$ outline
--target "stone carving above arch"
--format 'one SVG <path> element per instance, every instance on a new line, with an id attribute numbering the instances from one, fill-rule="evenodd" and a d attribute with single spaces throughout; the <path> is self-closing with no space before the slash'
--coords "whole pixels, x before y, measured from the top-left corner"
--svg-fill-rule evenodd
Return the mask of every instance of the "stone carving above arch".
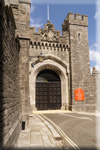
<path id="1" fill-rule="evenodd" d="M 53 30 L 53 24 L 52 23 L 48 21 L 47 24 L 47 29 L 46 30 L 44 29 L 40 29 L 41 39 L 43 41 L 56 42 L 58 42 L 59 38 L 59 33 L 58 32 Z"/>

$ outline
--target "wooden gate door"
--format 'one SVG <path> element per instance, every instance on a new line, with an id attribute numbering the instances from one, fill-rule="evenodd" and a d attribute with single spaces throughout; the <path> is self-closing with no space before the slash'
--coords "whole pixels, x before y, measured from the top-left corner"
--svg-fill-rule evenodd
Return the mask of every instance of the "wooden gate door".
<path id="1" fill-rule="evenodd" d="M 52 110 L 56 109 L 60 109 L 61 105 L 61 87 L 60 82 L 46 82 L 48 83 L 44 82 L 45 83 L 41 82 L 36 82 L 36 106 L 37 110 L 48 110 L 48 109 Z"/>

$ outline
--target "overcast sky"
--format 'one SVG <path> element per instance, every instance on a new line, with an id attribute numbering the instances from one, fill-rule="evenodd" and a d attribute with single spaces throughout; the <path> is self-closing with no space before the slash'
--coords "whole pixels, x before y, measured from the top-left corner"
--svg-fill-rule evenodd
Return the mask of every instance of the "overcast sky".
<path id="1" fill-rule="evenodd" d="M 99 9 L 100 7 L 97 8 L 96 1 L 92 0 L 91 1 L 89 0 L 73 0 L 75 1 L 71 0 L 70 1 L 68 0 L 48 0 L 31 0 L 31 13 L 30 22 L 30 26 L 35 27 L 37 32 L 38 28 L 44 28 L 44 24 L 48 23 L 47 22 L 47 6 L 49 3 L 49 18 L 50 22 L 52 22 L 55 26 L 55 30 L 59 30 L 62 31 L 62 30 L 61 26 L 68 13 L 71 12 L 75 14 L 76 13 L 83 15 L 83 14 L 88 16 L 88 31 L 89 47 L 90 59 L 90 63 L 91 69 L 94 65 L 98 71 L 99 69 L 100 71 L 100 54 L 98 41 L 100 40 L 96 40 L 100 37 L 97 38 L 97 26 L 98 18 L 100 15 L 100 11 Z"/>

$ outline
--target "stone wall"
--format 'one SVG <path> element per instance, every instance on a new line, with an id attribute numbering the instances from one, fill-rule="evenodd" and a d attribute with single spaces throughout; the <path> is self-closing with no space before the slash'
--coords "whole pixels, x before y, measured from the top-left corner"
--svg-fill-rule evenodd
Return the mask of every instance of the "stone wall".
<path id="1" fill-rule="evenodd" d="M 16 32 L 19 37 L 20 44 L 19 61 L 19 76 L 20 92 L 21 109 L 22 111 L 22 121 L 26 122 L 25 123 L 25 129 L 27 129 L 28 125 L 29 121 L 28 123 L 30 110 L 29 104 L 30 106 L 29 93 L 29 48 L 30 40 L 28 30 L 29 32 L 30 18 L 30 0 L 19 0 L 17 4 L 15 0 L 9 0 L 10 4 L 11 5 L 15 20 L 16 24 Z"/>
<path id="2" fill-rule="evenodd" d="M 67 67 L 69 64 L 69 53 L 68 49 L 64 50 L 60 50 L 62 49 L 60 47 L 58 51 L 58 48 L 53 46 L 52 47 L 48 46 L 40 46 L 36 45 L 38 46 L 35 45 L 34 46 L 30 46 L 29 54 L 30 58 L 32 58 L 32 59 L 30 60 L 32 60 L 31 63 L 33 63 L 37 60 L 38 60 L 37 56 L 39 56 L 41 52 L 42 52 L 42 53 L 45 57 L 48 56 L 52 56 L 52 57 L 60 59 L 62 61 L 63 60 L 66 64 L 67 62 Z M 32 57 L 33 55 L 34 56 L 33 59 Z"/>
<path id="3" fill-rule="evenodd" d="M 10 6 L 4 6 L 4 1 L 0 1 L 0 149 L 4 146 L 8 148 L 14 146 L 17 141 L 17 139 L 21 130 L 21 109 L 20 105 L 19 88 L 19 46 L 20 48 L 18 37 L 15 38 L 15 31 L 16 27 L 13 16 L 12 10 Z"/>
<path id="4" fill-rule="evenodd" d="M 100 112 L 100 70 L 95 70 L 95 67 L 93 67 L 92 76 L 91 74 L 93 86 L 94 100 L 96 104 L 96 111 L 99 112 Z"/>

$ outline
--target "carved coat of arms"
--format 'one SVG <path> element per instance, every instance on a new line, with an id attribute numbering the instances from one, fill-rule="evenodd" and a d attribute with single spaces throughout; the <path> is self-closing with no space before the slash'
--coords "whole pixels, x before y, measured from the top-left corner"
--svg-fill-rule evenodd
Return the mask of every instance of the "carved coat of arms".
<path id="1" fill-rule="evenodd" d="M 41 29 L 41 40 L 46 41 L 58 41 L 59 37 L 58 33 L 54 31 L 53 30 L 53 26 L 51 22 L 48 22 L 47 25 L 48 29 L 47 30 Z"/>

